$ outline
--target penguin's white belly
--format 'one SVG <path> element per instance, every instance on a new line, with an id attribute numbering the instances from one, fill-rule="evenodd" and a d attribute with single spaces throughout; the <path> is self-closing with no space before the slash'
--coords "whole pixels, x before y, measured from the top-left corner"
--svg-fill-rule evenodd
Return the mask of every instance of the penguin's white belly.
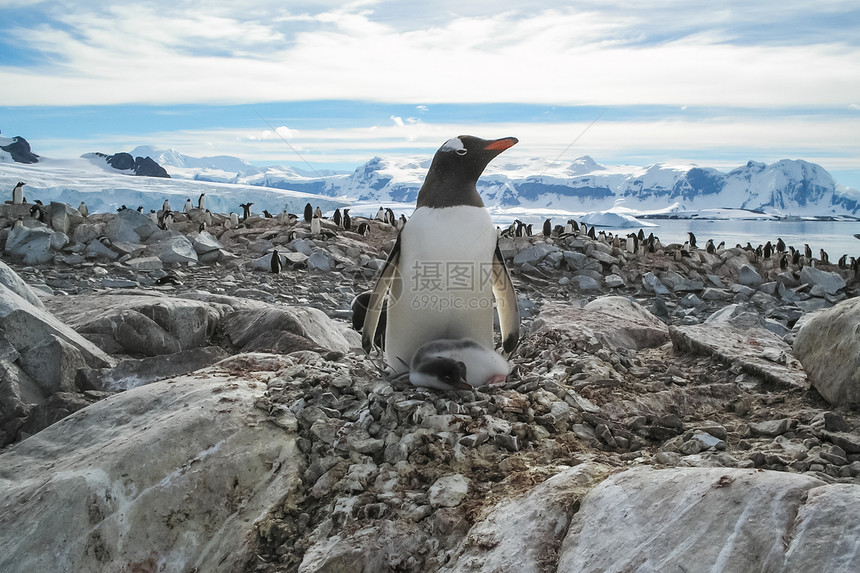
<path id="1" fill-rule="evenodd" d="M 488 211 L 483 207 L 457 206 L 444 208 L 421 207 L 415 211 L 402 232 L 398 267 L 399 275 L 393 282 L 389 300 L 385 347 L 387 363 L 397 372 L 407 372 L 414 352 L 426 342 L 441 339 L 471 338 L 488 348 L 493 348 L 493 315 L 492 262 L 497 239 L 496 232 Z"/>

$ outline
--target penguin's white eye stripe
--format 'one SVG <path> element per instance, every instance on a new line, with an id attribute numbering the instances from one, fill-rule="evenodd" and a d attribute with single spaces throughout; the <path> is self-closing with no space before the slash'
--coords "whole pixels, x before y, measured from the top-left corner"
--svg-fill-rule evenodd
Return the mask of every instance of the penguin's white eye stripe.
<path id="1" fill-rule="evenodd" d="M 467 152 L 467 150 L 465 149 L 457 149 L 456 152 L 459 155 L 465 155 Z"/>
<path id="2" fill-rule="evenodd" d="M 466 151 L 462 141 L 457 137 L 455 137 L 450 139 L 441 146 L 440 151 L 454 151 L 461 155 L 465 153 Z"/>

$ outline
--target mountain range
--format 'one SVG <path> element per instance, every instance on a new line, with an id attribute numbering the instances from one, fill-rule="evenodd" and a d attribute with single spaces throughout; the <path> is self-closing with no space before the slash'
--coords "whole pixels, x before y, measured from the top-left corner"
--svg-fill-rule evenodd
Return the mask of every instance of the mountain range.
<path id="1" fill-rule="evenodd" d="M 514 161 L 501 156 L 488 166 L 478 183 L 478 189 L 487 205 L 498 210 L 512 209 L 547 210 L 558 212 L 589 213 L 614 209 L 631 213 L 682 217 L 688 214 L 717 210 L 737 209 L 785 217 L 860 217 L 860 192 L 838 184 L 824 168 L 808 161 L 787 159 L 768 164 L 751 161 L 728 172 L 690 164 L 657 164 L 644 167 L 602 165 L 587 155 L 571 161 L 551 162 L 541 159 Z M 397 157 L 374 157 L 351 173 L 311 172 L 280 166 L 259 167 L 230 156 L 192 158 L 172 150 L 162 151 L 149 147 L 137 147 L 131 154 L 151 157 L 175 177 L 216 182 L 254 185 L 299 191 L 364 203 L 414 203 L 431 158 Z"/>

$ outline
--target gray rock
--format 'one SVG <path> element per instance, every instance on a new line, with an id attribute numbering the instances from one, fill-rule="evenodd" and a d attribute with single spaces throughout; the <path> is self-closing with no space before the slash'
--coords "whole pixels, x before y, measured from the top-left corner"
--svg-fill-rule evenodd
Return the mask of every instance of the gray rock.
<path id="1" fill-rule="evenodd" d="M 59 392 L 77 392 L 76 377 L 79 370 L 87 366 L 82 353 L 75 346 L 56 336 L 50 335 L 38 344 L 24 348 L 20 352 L 21 367 L 27 371 L 46 396 Z"/>
<path id="2" fill-rule="evenodd" d="M 747 321 L 741 316 L 729 322 L 728 317 L 724 320 L 714 320 L 698 325 L 670 326 L 669 332 L 675 351 L 714 356 L 724 363 L 737 364 L 746 372 L 769 382 L 783 387 L 805 389 L 809 386 L 806 376 L 799 362 L 793 358 L 790 347 L 781 339 L 752 320 Z M 776 363 L 774 356 L 779 357 Z"/>
<path id="3" fill-rule="evenodd" d="M 442 507 L 457 507 L 466 498 L 470 481 L 469 479 L 460 474 L 449 475 L 438 479 L 431 485 L 428 491 L 428 496 L 431 507 L 437 508 Z"/>
<path id="4" fill-rule="evenodd" d="M 21 279 L 19 275 L 0 259 L 0 283 L 32 305 L 40 309 L 44 310 L 44 306 L 41 300 L 31 288 Z"/>
<path id="5" fill-rule="evenodd" d="M 83 217 L 78 210 L 65 203 L 52 201 L 48 208 L 48 216 L 52 228 L 57 231 L 68 235 L 71 228 L 83 222 Z"/>
<path id="6" fill-rule="evenodd" d="M 266 387 L 241 376 L 224 375 L 209 380 L 186 376 L 115 395 L 36 434 L 0 455 L 0 506 L 5 524 L 0 530 L 0 570 L 11 573 L 42 571 L 104 571 L 130 564 L 160 563 L 165 570 L 237 571 L 254 557 L 255 523 L 288 494 L 300 478 L 294 435 L 267 421 L 267 413 L 255 407 Z M 266 370 L 264 365 L 248 361 L 249 370 Z"/>
<path id="7" fill-rule="evenodd" d="M 654 273 L 650 271 L 644 275 L 642 279 L 642 283 L 649 292 L 660 295 L 668 295 L 670 291 L 660 280 Z"/>
<path id="8" fill-rule="evenodd" d="M 14 258 L 22 260 L 24 264 L 43 264 L 52 261 L 51 241 L 52 231 L 45 227 L 28 228 L 24 227 L 15 227 L 9 232 L 5 247 L 5 253 Z"/>
<path id="9" fill-rule="evenodd" d="M 87 258 L 100 258 L 107 259 L 112 261 L 117 259 L 121 256 L 118 253 L 102 243 L 98 240 L 94 239 L 88 243 L 84 253 Z"/>
<path id="10" fill-rule="evenodd" d="M 801 270 L 800 277 L 801 282 L 820 287 L 825 294 L 834 294 L 841 289 L 845 288 L 846 284 L 845 280 L 838 273 L 823 271 L 807 265 Z"/>
<path id="11" fill-rule="evenodd" d="M 550 253 L 561 251 L 558 247 L 545 243 L 537 243 L 537 244 L 520 252 L 514 257 L 513 262 L 514 265 L 521 265 L 525 263 L 535 265 Z"/>
<path id="12" fill-rule="evenodd" d="M 581 341 L 586 343 L 592 338 L 612 349 L 624 348 L 637 349 L 662 345 L 669 339 L 667 326 L 637 303 L 623 297 L 605 296 L 596 299 L 581 309 L 566 304 L 547 302 L 543 307 L 533 326 L 535 333 L 554 331 L 563 333 L 574 341 Z"/>
<path id="13" fill-rule="evenodd" d="M 761 276 L 754 268 L 744 263 L 739 270 L 739 277 L 738 279 L 740 284 L 752 287 L 757 287 L 759 286 L 764 282 Z"/>
<path id="14" fill-rule="evenodd" d="M 455 553 L 450 563 L 438 570 L 445 573 L 473 571 L 483 571 L 495 573 L 510 572 L 542 571 L 546 563 L 554 561 L 557 557 L 557 552 L 581 498 L 609 472 L 608 468 L 594 463 L 585 463 L 563 470 L 528 492 L 496 504 L 486 517 L 476 523 L 462 539 L 460 547 Z"/>
<path id="15" fill-rule="evenodd" d="M 626 286 L 625 280 L 620 276 L 616 274 L 610 274 L 605 277 L 604 283 L 607 288 L 620 288 Z"/>
<path id="16" fill-rule="evenodd" d="M 216 345 L 186 350 L 175 353 L 140 359 L 129 359 L 120 361 L 115 367 L 94 369 L 84 367 L 80 371 L 80 384 L 83 389 L 88 389 L 113 392 L 130 389 L 170 377 L 187 374 L 209 366 L 228 357 L 228 353 Z"/>
<path id="17" fill-rule="evenodd" d="M 224 248 L 222 244 L 212 235 L 207 231 L 205 230 L 200 232 L 196 235 L 192 244 L 195 251 L 199 256 L 213 251 L 218 251 Z"/>
<path id="18" fill-rule="evenodd" d="M 839 405 L 860 404 L 860 326 L 860 298 L 854 298 L 842 302 L 810 319 L 801 327 L 794 340 L 793 350 L 805 369 L 811 383 L 829 403 Z"/>
<path id="19" fill-rule="evenodd" d="M 307 265 L 309 270 L 314 270 L 323 272 L 327 272 L 331 271 L 333 266 L 330 258 L 324 250 L 320 249 L 312 253 L 307 259 Z"/>
<path id="20" fill-rule="evenodd" d="M 564 251 L 563 254 L 564 259 L 568 266 L 572 270 L 579 270 L 585 268 L 589 263 L 589 257 L 582 253 L 573 251 Z"/>
<path id="21" fill-rule="evenodd" d="M 167 231 L 152 234 L 148 243 L 148 251 L 150 255 L 157 257 L 164 263 L 194 263 L 198 262 L 198 256 L 192 244 L 184 235 L 178 234 L 174 234 L 166 235 Z"/>
<path id="22" fill-rule="evenodd" d="M 152 234 L 159 231 L 158 226 L 145 215 L 133 209 L 126 209 L 119 212 L 109 220 L 105 227 L 105 235 L 113 242 L 119 242 L 138 243 L 146 241 Z"/>
<path id="23" fill-rule="evenodd" d="M 163 267 L 162 261 L 157 257 L 140 257 L 127 260 L 125 264 L 134 270 L 140 272 L 147 272 L 157 270 L 161 270 Z"/>
<path id="24" fill-rule="evenodd" d="M 825 486 L 824 482 L 805 476 L 779 472 L 715 468 L 689 468 L 655 469 L 642 467 L 615 474 L 600 484 L 584 497 L 579 510 L 574 517 L 560 551 L 558 571 L 610 571 L 635 570 L 647 562 L 649 571 L 683 570 L 768 571 L 803 570 L 786 566 L 792 562 L 808 563 L 814 569 L 825 563 L 842 563 L 834 570 L 849 570 L 860 565 L 860 558 L 851 550 L 834 551 L 831 543 L 795 544 L 794 529 L 807 496 Z M 848 496 L 842 505 L 842 515 L 829 514 L 851 531 L 858 531 L 857 521 L 845 506 L 857 507 L 856 496 Z M 657 524 L 657 530 L 644 524 Z M 796 547 L 797 555 L 792 555 L 792 547 Z"/>

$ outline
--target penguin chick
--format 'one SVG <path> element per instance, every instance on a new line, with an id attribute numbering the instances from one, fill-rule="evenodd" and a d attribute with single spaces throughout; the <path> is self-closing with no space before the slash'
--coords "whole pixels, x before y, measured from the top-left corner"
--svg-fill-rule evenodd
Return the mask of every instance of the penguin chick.
<path id="1" fill-rule="evenodd" d="M 461 339 L 441 339 L 426 343 L 417 350 L 411 361 L 409 379 L 414 386 L 422 386 L 446 390 L 461 389 L 470 389 L 485 386 L 503 385 L 510 371 L 508 363 L 501 355 L 469 338 Z"/>

